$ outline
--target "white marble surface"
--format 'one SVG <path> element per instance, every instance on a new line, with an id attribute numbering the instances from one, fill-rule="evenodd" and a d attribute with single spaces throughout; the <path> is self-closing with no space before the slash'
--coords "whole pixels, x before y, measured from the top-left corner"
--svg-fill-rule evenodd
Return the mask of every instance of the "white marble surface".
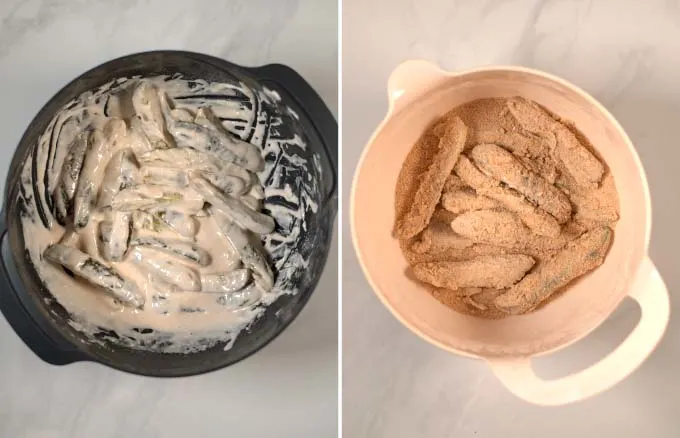
<path id="1" fill-rule="evenodd" d="M 531 0 L 442 1 L 432 0 L 344 0 L 343 15 L 343 207 L 345 212 L 352 177 L 361 149 L 386 110 L 385 84 L 389 73 L 401 60 L 423 57 L 451 70 L 488 64 L 520 64 L 553 72 L 586 89 L 605 104 L 624 126 L 637 147 L 650 181 L 654 213 L 651 253 L 671 291 L 673 310 L 680 311 L 680 272 L 677 267 L 677 250 L 680 244 L 677 220 L 680 208 L 678 161 L 680 157 L 680 1 L 594 0 L 589 1 Z M 389 314 L 370 290 L 358 265 L 345 221 L 343 225 L 343 323 L 344 435 L 348 437 L 485 437 L 639 437 L 670 438 L 680 436 L 677 408 L 680 403 L 680 319 L 673 316 L 664 341 L 646 363 L 628 379 L 608 392 L 580 404 L 544 409 L 528 405 L 510 396 L 483 363 L 454 356 L 420 340 Z M 594 362 L 624 338 L 638 319 L 637 307 L 627 302 L 594 334 L 564 351 L 537 361 L 539 376 L 556 377 Z"/>
<path id="2" fill-rule="evenodd" d="M 328 437 L 337 435 L 337 255 L 335 241 L 321 284 L 302 313 L 284 333 L 261 352 L 229 368 L 198 377 L 167 380 L 136 377 L 87 363 L 55 368 L 40 361 L 22 343 L 0 316 L 0 438 L 67 438 L 236 437 Z M 62 86 L 88 68 L 120 55 L 151 49 L 185 49 L 206 52 L 241 64 L 256 65 L 279 61 L 296 69 L 314 86 L 337 116 L 337 3 L 333 0 L 208 1 L 128 0 L 118 2 L 73 0 L 3 0 L 0 4 L 0 140 L 0 170 L 4 192 L 4 178 L 14 147 L 34 114 Z"/>

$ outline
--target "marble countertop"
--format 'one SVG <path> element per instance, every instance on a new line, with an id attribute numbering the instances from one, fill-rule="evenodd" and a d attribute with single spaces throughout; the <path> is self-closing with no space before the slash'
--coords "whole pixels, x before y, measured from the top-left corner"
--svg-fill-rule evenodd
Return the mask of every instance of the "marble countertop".
<path id="1" fill-rule="evenodd" d="M 229 368 L 198 377 L 164 380 L 132 376 L 88 362 L 55 368 L 42 362 L 22 343 L 2 317 L 0 319 L 0 436 L 16 438 L 59 438 L 214 437 L 328 437 L 337 435 L 337 240 L 334 241 L 322 280 L 306 308 L 285 332 L 261 352 Z M 314 86 L 337 117 L 337 1 L 230 1 L 126 0 L 121 2 L 54 0 L 8 0 L 0 2 L 0 93 L 2 105 L 0 121 L 0 173 L 5 175 L 16 144 L 33 116 L 58 89 L 90 67 L 124 54 L 153 49 L 183 49 L 205 52 L 246 66 L 278 62 L 292 66 Z"/>
<path id="2" fill-rule="evenodd" d="M 629 0 L 504 0 L 468 1 L 344 0 L 343 9 L 343 210 L 347 212 L 350 183 L 362 148 L 386 111 L 386 81 L 390 71 L 404 59 L 424 58 L 452 70 L 491 64 L 517 64 L 541 69 L 566 78 L 594 95 L 617 117 L 635 144 L 648 175 L 654 211 L 651 255 L 670 288 L 673 312 L 679 310 L 680 272 L 677 265 L 680 236 L 677 225 L 680 203 L 677 188 L 680 184 L 680 142 L 677 129 L 680 119 L 680 1 L 674 0 L 645 1 Z M 680 403 L 680 380 L 676 375 L 680 360 L 680 319 L 673 317 L 661 345 L 636 373 L 608 392 L 581 403 L 559 408 L 538 408 L 513 398 L 482 362 L 452 355 L 422 341 L 400 324 L 374 296 L 358 266 L 346 219 L 343 225 L 343 428 L 346 437 L 458 437 L 553 437 L 557 438 L 614 436 L 667 438 L 680 436 L 677 408 Z M 640 316 L 636 306 L 626 301 L 612 317 L 586 339 L 565 350 L 534 362 L 538 373 L 546 379 L 579 370 L 611 351 L 630 331 Z"/>

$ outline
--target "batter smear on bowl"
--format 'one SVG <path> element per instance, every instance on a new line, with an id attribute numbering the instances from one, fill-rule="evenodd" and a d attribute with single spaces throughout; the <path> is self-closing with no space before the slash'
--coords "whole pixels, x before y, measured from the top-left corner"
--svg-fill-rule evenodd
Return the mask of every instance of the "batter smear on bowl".
<path id="1" fill-rule="evenodd" d="M 618 196 L 612 175 L 587 140 L 572 126 L 528 99 L 513 97 L 475 100 L 455 108 L 428 127 L 413 147 L 403 165 L 397 181 L 395 206 L 396 216 L 394 232 L 415 278 L 427 284 L 435 298 L 459 312 L 489 318 L 495 318 L 531 312 L 555 296 L 576 279 L 597 268 L 603 263 L 612 241 L 614 228 L 619 216 Z"/>

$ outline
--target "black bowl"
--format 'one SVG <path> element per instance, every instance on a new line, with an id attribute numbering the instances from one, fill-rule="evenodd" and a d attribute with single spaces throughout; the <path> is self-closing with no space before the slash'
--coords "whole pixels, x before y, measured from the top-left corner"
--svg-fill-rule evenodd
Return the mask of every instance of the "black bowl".
<path id="1" fill-rule="evenodd" d="M 258 351 L 285 329 L 299 313 L 316 287 L 328 255 L 333 224 L 337 209 L 336 177 L 337 173 L 337 124 L 329 110 L 308 83 L 293 70 L 283 65 L 270 65 L 254 68 L 245 68 L 208 55 L 179 51 L 155 51 L 130 55 L 107 62 L 81 75 L 58 92 L 41 110 L 26 130 L 13 157 L 6 182 L 5 204 L 0 219 L 0 309 L 12 327 L 31 350 L 48 363 L 59 365 L 80 361 L 93 361 L 121 370 L 141 375 L 171 377 L 200 374 L 230 365 Z M 240 334 L 230 349 L 224 350 L 225 343 L 217 343 L 202 351 L 189 354 L 165 353 L 161 351 L 130 346 L 116 333 L 103 329 L 92 339 L 68 325 L 71 315 L 55 299 L 41 281 L 25 248 L 21 218 L 27 211 L 27 204 L 33 202 L 39 221 L 49 224 L 49 209 L 44 208 L 40 193 L 22 193 L 20 177 L 25 161 L 30 158 L 40 136 L 57 111 L 84 91 L 95 89 L 118 77 L 168 75 L 180 75 L 184 78 L 221 82 L 241 82 L 250 88 L 254 97 L 249 103 L 256 116 L 253 123 L 270 123 L 272 114 L 281 117 L 283 122 L 275 128 L 278 136 L 299 135 L 309 146 L 294 151 L 305 163 L 302 167 L 286 172 L 285 178 L 292 188 L 302 177 L 315 179 L 317 190 L 313 195 L 320 208 L 315 211 L 306 210 L 303 229 L 293 248 L 310 262 L 306 269 L 300 269 L 293 278 L 296 293 L 283 295 L 265 309 L 262 315 Z M 266 88 L 280 95 L 280 104 L 267 103 L 256 96 Z M 280 156 L 265 156 L 266 160 L 281 160 Z M 242 139 L 249 140 L 247 132 L 242 132 Z M 282 111 L 285 106 L 294 111 Z M 264 127 L 270 133 L 270 125 Z"/>

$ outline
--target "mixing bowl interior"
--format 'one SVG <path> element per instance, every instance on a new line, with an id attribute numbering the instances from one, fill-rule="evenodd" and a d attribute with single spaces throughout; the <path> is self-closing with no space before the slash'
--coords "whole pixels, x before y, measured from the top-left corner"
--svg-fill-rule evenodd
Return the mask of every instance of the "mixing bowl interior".
<path id="1" fill-rule="evenodd" d="M 466 355 L 486 357 L 532 355 L 545 353 L 579 339 L 591 331 L 605 319 L 625 296 L 626 290 L 647 250 L 650 224 L 649 198 L 645 178 L 638 158 L 628 138 L 611 116 L 591 98 L 562 81 L 539 73 L 521 69 L 484 69 L 448 77 L 391 115 L 367 147 L 355 179 L 351 216 L 355 243 L 361 263 L 370 282 L 381 299 L 403 323 L 428 340 L 444 348 Z M 460 314 L 443 305 L 426 292 L 425 287 L 406 275 L 407 266 L 396 239 L 391 236 L 394 219 L 395 184 L 403 161 L 414 143 L 428 125 L 454 107 L 476 99 L 521 96 L 535 101 L 563 118 L 574 122 L 580 131 L 590 140 L 613 173 L 620 199 L 621 218 L 616 227 L 613 245 L 603 265 L 571 286 L 567 292 L 534 313 L 497 320 L 486 320 Z M 409 83 L 401 84 L 408 91 Z"/>
<path id="2" fill-rule="evenodd" d="M 324 150 L 324 140 L 314 125 L 314 117 L 292 92 L 283 87 L 267 74 L 267 67 L 249 70 L 209 56 L 186 52 L 163 51 L 132 55 L 106 63 L 84 74 L 62 89 L 37 115 L 25 133 L 12 162 L 8 176 L 5 214 L 8 220 L 8 239 L 3 239 L 5 262 L 18 295 L 22 296 L 26 305 L 32 308 L 36 319 L 44 319 L 51 330 L 74 349 L 85 354 L 85 358 L 98 361 L 110 366 L 135 373 L 159 376 L 177 376 L 201 373 L 233 363 L 262 348 L 287 326 L 304 306 L 319 280 L 327 256 L 335 209 L 334 166 Z M 265 160 L 276 160 L 276 166 L 286 166 L 285 177 L 264 182 L 265 186 L 277 187 L 285 183 L 294 188 L 313 187 L 306 195 L 317 207 L 289 205 L 285 208 L 298 208 L 297 221 L 277 225 L 299 234 L 291 240 L 293 247 L 284 266 L 293 271 L 285 275 L 277 275 L 277 287 L 284 286 L 294 292 L 282 295 L 227 348 L 227 342 L 214 343 L 208 340 L 192 354 L 165 354 L 155 340 L 143 348 L 131 345 L 129 341 L 103 327 L 92 339 L 70 326 L 71 314 L 55 300 L 40 280 L 24 248 L 23 230 L 19 219 L 26 209 L 26 203 L 42 202 L 29 194 L 21 193 L 18 182 L 24 162 L 29 159 L 39 137 L 57 110 L 84 91 L 93 89 L 120 77 L 167 75 L 181 74 L 183 78 L 222 82 L 241 82 L 251 89 L 256 99 L 250 103 L 254 115 L 252 125 L 254 130 L 256 125 L 267 132 L 262 141 L 267 142 L 276 136 L 282 145 L 278 152 L 265 156 Z M 273 92 L 281 99 L 279 103 L 266 102 L 265 96 Z M 265 208 L 284 201 L 275 197 L 265 199 Z M 286 67 L 272 66 L 279 73 Z M 295 75 L 299 86 L 303 80 Z M 327 117 L 324 113 L 315 115 L 320 118 Z M 301 141 L 308 147 L 299 147 Z M 283 286 L 279 280 L 290 283 Z M 292 70 L 283 71 L 290 76 Z M 288 147 L 284 139 L 290 139 Z M 162 334 L 154 338 L 162 340 Z"/>

